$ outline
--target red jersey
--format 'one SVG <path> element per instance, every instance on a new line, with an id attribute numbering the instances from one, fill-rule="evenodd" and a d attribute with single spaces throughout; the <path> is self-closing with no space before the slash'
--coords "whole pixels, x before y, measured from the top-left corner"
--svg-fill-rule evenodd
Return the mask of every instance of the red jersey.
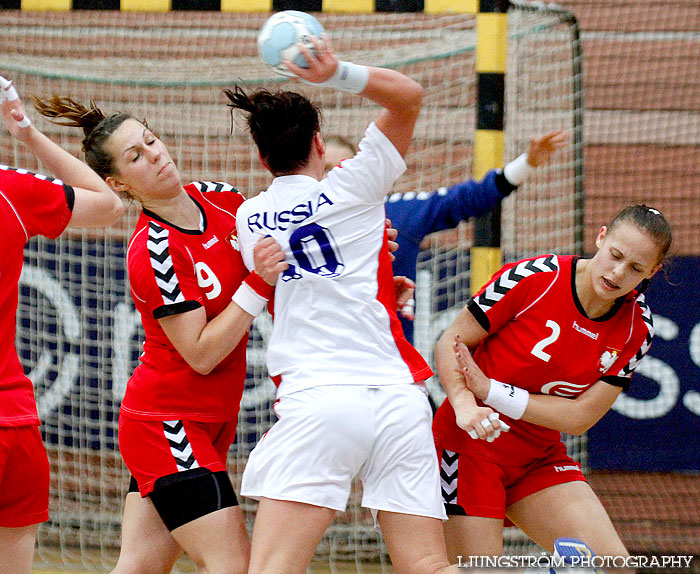
<path id="1" fill-rule="evenodd" d="M 223 183 L 194 182 L 184 187 L 200 210 L 203 231 L 183 229 L 169 223 L 154 213 L 144 210 L 138 221 L 127 251 L 127 265 L 132 296 L 143 322 L 145 337 L 141 362 L 129 380 L 120 411 L 133 418 L 160 420 L 226 421 L 236 419 L 245 381 L 247 336 L 207 375 L 198 374 L 180 355 L 167 337 L 158 320 L 171 315 L 187 312 L 203 306 L 209 322 L 230 304 L 233 294 L 248 274 L 238 250 L 235 213 L 245 198 L 231 186 Z"/>
<path id="2" fill-rule="evenodd" d="M 40 234 L 54 239 L 65 229 L 70 220 L 74 199 L 74 190 L 59 180 L 21 170 L 0 165 L 0 223 L 3 229 L 3 247 L 0 251 L 0 353 L 0 426 L 15 426 L 39 424 L 32 383 L 25 375 L 17 354 L 15 344 L 18 285 L 23 263 L 23 249 L 30 237 Z"/>
<path id="3" fill-rule="evenodd" d="M 578 257 L 545 255 L 505 265 L 469 304 L 468 308 L 480 324 L 489 334 L 475 350 L 474 359 L 486 376 L 525 389 L 533 394 L 546 394 L 574 398 L 600 380 L 627 389 L 632 373 L 649 348 L 653 337 L 653 325 L 650 311 L 642 295 L 634 292 L 618 299 L 611 310 L 603 316 L 595 319 L 588 318 L 576 294 L 575 274 Z M 503 434 L 493 443 L 472 439 L 456 425 L 454 410 L 447 399 L 436 413 L 433 427 L 435 439 L 440 448 L 461 452 L 468 450 L 505 464 L 524 464 L 543 455 L 547 448 L 560 441 L 559 431 L 500 415 L 511 427 L 511 432 Z"/>

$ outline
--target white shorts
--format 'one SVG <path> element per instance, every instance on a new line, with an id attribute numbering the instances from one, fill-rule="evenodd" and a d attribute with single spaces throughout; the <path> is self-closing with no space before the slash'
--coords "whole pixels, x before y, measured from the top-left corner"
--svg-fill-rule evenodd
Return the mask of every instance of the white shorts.
<path id="1" fill-rule="evenodd" d="M 252 451 L 243 473 L 241 495 L 256 499 L 261 497 L 300 502 L 344 511 L 351 491 L 352 478 L 359 472 L 363 487 L 362 505 L 375 511 L 379 510 L 446 519 L 441 496 L 438 461 L 431 428 L 432 414 L 423 385 L 397 384 L 377 387 L 344 385 L 323 386 L 299 391 L 282 397 L 274 404 L 278 420 Z"/>

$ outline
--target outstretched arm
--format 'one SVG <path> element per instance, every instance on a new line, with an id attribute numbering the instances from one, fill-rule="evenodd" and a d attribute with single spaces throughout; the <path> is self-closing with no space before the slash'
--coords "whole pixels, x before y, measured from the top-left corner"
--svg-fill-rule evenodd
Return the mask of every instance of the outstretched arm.
<path id="1" fill-rule="evenodd" d="M 553 154 L 568 143 L 569 135 L 561 131 L 556 131 L 539 138 L 531 138 L 527 153 L 508 163 L 503 170 L 490 170 L 481 181 L 468 180 L 427 193 L 406 193 L 398 195 L 392 195 L 386 205 L 387 216 L 393 220 L 401 232 L 411 237 L 414 241 L 419 242 L 427 235 L 434 232 L 455 228 L 462 221 L 488 213 L 521 184 L 532 170 L 548 162 Z"/>
<path id="2" fill-rule="evenodd" d="M 559 130 L 550 133 L 540 138 L 531 138 L 527 153 L 523 154 L 507 164 L 502 171 L 502 175 L 505 180 L 502 184 L 513 186 L 515 188 L 523 183 L 533 169 L 548 162 L 553 154 L 559 149 L 567 145 L 569 137 L 568 133 Z"/>
<path id="3" fill-rule="evenodd" d="M 11 82 L 0 76 L 0 93 L 2 97 L 0 108 L 5 125 L 12 136 L 27 146 L 30 152 L 54 175 L 73 188 L 75 193 L 75 200 L 69 227 L 99 227 L 111 225 L 123 214 L 123 202 L 90 167 L 55 143 L 42 133 L 29 121 L 23 104 Z"/>

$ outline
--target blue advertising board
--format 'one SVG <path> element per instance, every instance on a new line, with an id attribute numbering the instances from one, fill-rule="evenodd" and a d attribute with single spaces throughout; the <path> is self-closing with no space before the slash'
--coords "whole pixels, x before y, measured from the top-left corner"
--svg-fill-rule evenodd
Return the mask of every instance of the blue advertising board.
<path id="1" fill-rule="evenodd" d="M 651 349 L 634 374 L 630 389 L 619 397 L 610 412 L 588 432 L 589 465 L 594 469 L 653 471 L 700 471 L 700 257 L 680 257 L 671 261 L 666 276 L 661 271 L 651 282 L 646 297 L 654 317 L 655 335 Z"/>

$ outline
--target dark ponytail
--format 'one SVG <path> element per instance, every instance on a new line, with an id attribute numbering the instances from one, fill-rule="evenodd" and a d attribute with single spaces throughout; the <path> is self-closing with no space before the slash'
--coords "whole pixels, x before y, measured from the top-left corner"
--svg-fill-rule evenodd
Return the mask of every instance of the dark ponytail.
<path id="1" fill-rule="evenodd" d="M 321 108 L 302 95 L 291 91 L 283 91 L 271 92 L 265 89 L 260 89 L 248 94 L 239 86 L 235 86 L 233 90 L 225 88 L 224 92 L 229 101 L 228 105 L 231 110 L 239 109 L 247 115 L 247 127 L 262 157 L 272 174 L 276 176 L 294 173 L 307 165 L 314 136 L 320 129 Z"/>
<path id="2" fill-rule="evenodd" d="M 58 125 L 82 128 L 84 135 L 82 146 L 86 163 L 99 175 L 104 179 L 115 174 L 114 159 L 106 149 L 106 143 L 110 137 L 122 123 L 128 119 L 137 119 L 125 112 L 118 112 L 108 116 L 103 113 L 92 100 L 87 107 L 68 97 L 62 97 L 55 95 L 50 98 L 39 98 L 35 96 L 32 98 L 34 106 L 39 113 L 53 123 Z M 145 125 L 144 121 L 136 120 Z"/>

